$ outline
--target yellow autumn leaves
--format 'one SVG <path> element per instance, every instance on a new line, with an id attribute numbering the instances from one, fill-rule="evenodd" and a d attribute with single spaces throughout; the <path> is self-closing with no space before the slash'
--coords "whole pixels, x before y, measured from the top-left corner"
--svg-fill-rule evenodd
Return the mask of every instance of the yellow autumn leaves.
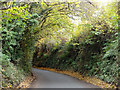
<path id="1" fill-rule="evenodd" d="M 10 18 L 14 18 L 18 17 L 21 18 L 28 19 L 27 16 L 33 16 L 26 10 L 25 9 L 27 8 L 27 4 L 24 6 L 19 6 L 21 7 L 18 6 L 9 8 L 8 10 L 3 11 L 3 15 L 7 16 L 6 15 Z M 14 17 L 11 16 L 15 15 L 14 16 Z M 8 18 L 6 18 L 6 19 L 7 19 Z"/>

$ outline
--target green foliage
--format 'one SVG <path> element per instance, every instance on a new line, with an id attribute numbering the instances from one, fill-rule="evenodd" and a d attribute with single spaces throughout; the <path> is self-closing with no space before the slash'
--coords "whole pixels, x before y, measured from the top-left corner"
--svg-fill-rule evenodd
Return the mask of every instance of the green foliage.
<path id="1" fill-rule="evenodd" d="M 103 48 L 105 53 L 103 57 L 103 59 L 109 59 L 110 58 L 111 59 L 110 57 L 114 57 L 112 58 L 113 60 L 117 60 L 118 52 L 118 39 L 117 39 L 113 41 L 110 41 L 112 42 L 107 45 L 107 46 Z"/>
<path id="2" fill-rule="evenodd" d="M 40 66 L 40 67 L 50 67 L 50 68 L 56 68 L 61 70 L 71 70 L 72 71 L 78 72 L 84 75 L 95 76 L 105 81 L 106 82 L 111 84 L 116 84 L 116 87 L 118 85 L 118 78 L 119 78 L 119 75 L 118 75 L 119 70 L 120 70 L 119 65 L 118 66 L 119 58 L 118 58 L 118 32 L 117 32 L 117 29 L 118 29 L 118 24 L 117 23 L 118 21 L 117 18 L 118 18 L 118 15 L 117 15 L 117 4 L 115 3 L 108 4 L 108 6 L 105 7 L 102 7 L 98 10 L 99 11 L 98 13 L 95 13 L 94 11 L 92 16 L 90 15 L 89 20 L 88 19 L 82 18 L 83 21 L 81 21 L 82 23 L 79 24 L 78 27 L 75 27 L 74 26 L 71 28 L 72 30 L 68 30 L 68 33 L 69 35 L 68 36 L 66 35 L 67 40 L 64 43 L 60 42 L 56 45 L 56 43 L 55 42 L 51 42 L 52 45 L 50 45 L 50 41 L 56 41 L 56 42 L 60 40 L 57 37 L 58 34 L 57 33 L 51 34 L 51 37 L 44 37 L 44 40 L 42 39 L 40 41 L 39 40 L 36 46 L 37 47 L 36 54 L 34 55 L 36 57 L 33 62 L 35 66 Z M 54 29 L 54 25 L 51 25 L 51 27 L 46 27 L 46 30 L 47 28 L 51 29 L 51 28 Z M 60 38 L 63 37 L 64 34 L 59 34 L 59 36 Z M 62 24 L 62 19 L 57 19 L 60 20 Z M 58 30 L 58 27 L 56 26 L 55 29 L 57 29 Z M 46 38 L 50 38 L 50 39 L 46 40 Z M 38 55 L 39 53 L 42 53 L 42 54 Z M 66 32 L 62 32 L 66 34 Z M 85 23 L 87 21 L 88 23 Z M 54 38 L 51 38 L 51 37 L 54 37 Z M 56 38 L 57 40 L 54 39 Z M 52 18 L 50 20 L 52 19 L 54 21 Z M 69 32 L 71 32 L 71 34 Z M 71 37 L 70 39 L 69 37 Z M 62 41 L 62 39 L 60 39 Z"/>
<path id="3" fill-rule="evenodd" d="M 2 65 L 2 69 L 4 70 L 2 73 L 3 77 L 2 84 L 3 82 L 3 87 L 7 87 L 11 86 L 14 87 L 18 86 L 18 85 L 27 75 L 31 75 L 32 71 L 31 73 L 32 62 L 34 50 L 34 46 L 36 38 L 34 32 L 38 31 L 33 28 L 40 23 L 38 21 L 36 18 L 40 18 L 40 17 L 37 13 L 31 14 L 30 14 L 27 9 L 28 7 L 26 3 L 25 5 L 18 7 L 17 6 L 9 8 L 10 9 L 4 10 L 2 12 L 2 23 L 1 21 L 2 27 L 2 53 L 1 55 L 2 59 L 0 59 L 0 64 Z M 14 2 L 13 6 L 15 4 Z M 20 5 L 19 3 L 18 5 Z"/>
<path id="4" fill-rule="evenodd" d="M 37 66 L 56 68 L 62 70 L 69 70 L 82 73 L 82 74 L 92 76 L 96 76 L 101 79 L 109 83 L 114 83 L 118 84 L 117 80 L 119 76 L 117 73 L 120 69 L 118 65 L 118 37 L 117 28 L 118 30 L 118 17 L 117 13 L 118 11 L 117 4 L 113 2 L 104 7 L 98 8 L 94 5 L 93 5 L 86 1 L 87 2 L 65 2 L 57 3 L 59 2 L 51 3 L 44 2 L 24 3 L 18 3 L 14 2 L 0 3 L 1 5 L 6 6 L 9 4 L 12 6 L 6 10 L 2 10 L 2 21 L 0 22 L 2 25 L 2 52 L 0 62 L 3 66 L 3 70 L 2 73 L 4 77 L 3 82 L 5 88 L 7 83 L 11 82 L 14 87 L 14 82 L 18 83 L 23 80 L 25 76 L 31 74 L 32 61 L 33 59 L 33 64 Z M 74 16 L 82 18 L 78 26 L 71 22 L 72 18 L 74 21 Z M 36 50 L 34 49 L 36 45 Z"/>
<path id="5" fill-rule="evenodd" d="M 2 71 L 3 69 L 2 74 L 2 78 L 3 76 L 2 83 L 3 81 L 2 86 L 3 87 L 9 87 L 11 84 L 11 87 L 15 87 L 16 86 L 22 81 L 25 79 L 26 74 L 23 69 L 20 68 L 15 66 L 11 63 L 8 61 L 7 63 L 7 67 L 5 66 L 6 64 L 4 63 L 3 62 L 4 65 L 2 67 Z M 4 72 L 4 70 L 5 70 L 5 71 Z"/>

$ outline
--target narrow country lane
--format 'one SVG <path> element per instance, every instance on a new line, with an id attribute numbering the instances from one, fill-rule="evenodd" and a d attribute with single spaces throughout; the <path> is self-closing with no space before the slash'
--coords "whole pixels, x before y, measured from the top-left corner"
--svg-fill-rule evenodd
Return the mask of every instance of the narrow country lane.
<path id="1" fill-rule="evenodd" d="M 85 82 L 81 80 L 77 79 L 73 77 L 68 76 L 66 75 L 53 72 L 44 70 L 37 69 L 33 68 L 33 72 L 36 77 L 36 78 L 31 85 L 30 88 L 100 88 L 96 86 Z"/>

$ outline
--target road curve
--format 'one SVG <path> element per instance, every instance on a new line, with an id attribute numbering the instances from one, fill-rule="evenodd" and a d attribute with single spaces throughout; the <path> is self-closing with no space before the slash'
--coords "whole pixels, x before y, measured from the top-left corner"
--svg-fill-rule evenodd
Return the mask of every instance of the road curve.
<path id="1" fill-rule="evenodd" d="M 88 83 L 73 77 L 71 77 L 67 75 L 61 74 L 54 72 L 43 70 L 33 68 L 32 71 L 33 69 L 33 73 L 36 77 L 36 78 L 31 85 L 30 88 L 99 88 L 99 87 Z"/>

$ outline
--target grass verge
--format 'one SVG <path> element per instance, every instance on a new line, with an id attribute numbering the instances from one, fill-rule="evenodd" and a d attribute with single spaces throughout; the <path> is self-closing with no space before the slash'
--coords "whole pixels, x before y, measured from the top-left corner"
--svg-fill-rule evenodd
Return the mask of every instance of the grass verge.
<path id="1" fill-rule="evenodd" d="M 20 88 L 18 89 L 23 88 L 29 88 L 29 87 L 33 81 L 34 79 L 35 81 L 35 76 L 30 76 L 26 77 L 24 81 L 21 82 L 17 88 Z"/>

